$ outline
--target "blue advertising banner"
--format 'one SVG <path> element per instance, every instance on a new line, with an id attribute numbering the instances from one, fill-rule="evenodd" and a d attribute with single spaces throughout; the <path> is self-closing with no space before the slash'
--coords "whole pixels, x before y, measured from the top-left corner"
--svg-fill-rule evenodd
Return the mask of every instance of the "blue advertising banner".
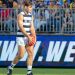
<path id="1" fill-rule="evenodd" d="M 75 67 L 75 36 L 71 36 L 55 35 L 37 35 L 37 41 L 34 48 L 34 55 L 33 59 L 34 63 L 33 64 L 34 67 L 41 67 L 39 66 L 44 67 Z M 18 51 L 18 48 L 16 42 L 16 36 L 0 36 L 0 66 L 7 66 L 9 65 L 11 61 L 13 61 Z M 18 66 L 26 66 L 26 64 L 27 56 L 28 56 L 26 52 L 24 56 L 22 59 L 21 59 L 17 65 Z"/>

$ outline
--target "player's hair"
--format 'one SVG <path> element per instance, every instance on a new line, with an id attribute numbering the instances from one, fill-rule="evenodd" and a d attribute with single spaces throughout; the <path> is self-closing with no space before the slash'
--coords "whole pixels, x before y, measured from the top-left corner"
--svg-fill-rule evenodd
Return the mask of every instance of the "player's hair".
<path id="1" fill-rule="evenodd" d="M 32 2 L 28 0 L 25 0 L 23 4 L 25 5 L 23 6 L 30 6 L 31 5 L 32 7 Z"/>

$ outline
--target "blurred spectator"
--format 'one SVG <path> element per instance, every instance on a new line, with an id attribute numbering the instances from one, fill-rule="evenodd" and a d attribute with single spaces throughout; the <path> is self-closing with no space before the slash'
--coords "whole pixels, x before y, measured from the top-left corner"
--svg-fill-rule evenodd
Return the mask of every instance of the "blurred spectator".
<path id="1" fill-rule="evenodd" d="M 56 0 L 55 3 L 56 5 L 58 3 L 60 6 L 61 4 L 60 0 Z"/>
<path id="2" fill-rule="evenodd" d="M 69 31 L 72 30 L 73 24 L 73 20 L 71 12 L 70 13 L 69 9 L 67 9 L 64 16 L 63 21 L 62 32 L 66 31 L 64 30 Z M 65 28 L 66 28 L 66 29 L 65 30 Z M 70 29 L 71 30 L 69 30 L 69 29 Z"/>
<path id="3" fill-rule="evenodd" d="M 50 4 L 50 0 L 44 0 L 44 3 L 48 6 Z"/>
<path id="4" fill-rule="evenodd" d="M 19 1 L 15 0 L 13 2 L 13 9 L 11 10 L 10 17 L 7 21 L 7 23 L 6 21 L 8 32 L 10 30 L 11 31 L 15 31 L 16 29 L 16 20 L 18 12 L 18 2 Z"/>
<path id="5" fill-rule="evenodd" d="M 55 31 L 60 32 L 61 30 L 61 24 L 62 14 L 61 3 L 57 0 L 57 2 L 55 6 L 56 7 L 55 10 L 54 21 L 54 25 Z"/>
<path id="6" fill-rule="evenodd" d="M 0 8 L 2 8 L 2 0 L 0 0 Z"/>
<path id="7" fill-rule="evenodd" d="M 2 25 L 1 16 L 1 12 L 2 4 L 2 0 L 0 0 L 0 31 L 2 26 L 1 23 Z"/>
<path id="8" fill-rule="evenodd" d="M 55 4 L 54 6 L 54 0 L 50 0 L 49 8 L 51 9 L 54 8 Z"/>
<path id="9" fill-rule="evenodd" d="M 19 7 L 18 2 L 19 1 L 15 0 L 13 2 L 13 12 L 12 10 L 13 14 L 12 13 L 13 17 L 15 16 L 16 18 L 18 13 Z"/>
<path id="10" fill-rule="evenodd" d="M 7 20 L 10 12 L 10 9 L 5 9 L 7 8 L 6 4 L 2 4 L 2 8 L 4 9 L 1 9 L 1 11 L 0 15 L 1 13 L 0 18 L 2 15 L 2 20 Z"/>
<path id="11" fill-rule="evenodd" d="M 73 0 L 70 4 L 70 9 L 74 8 L 75 6 L 75 0 Z"/>
<path id="12" fill-rule="evenodd" d="M 40 28 L 40 15 L 41 11 L 39 10 L 42 10 L 37 8 L 40 8 L 40 2 L 38 1 L 34 2 L 37 4 L 35 6 L 36 10 L 35 8 L 33 12 L 34 18 L 34 24 L 36 29 Z M 37 14 L 37 15 L 36 16 L 36 14 Z"/>
<path id="13" fill-rule="evenodd" d="M 7 5 L 3 3 L 2 6 L 1 13 L 0 11 L 0 16 L 1 26 L 2 26 L 4 31 L 5 31 L 6 25 L 7 20 L 9 19 L 10 9 L 7 9 Z"/>
<path id="14" fill-rule="evenodd" d="M 61 3 L 60 2 L 56 2 L 55 6 L 56 6 L 57 9 L 60 9 L 61 7 Z"/>
<path id="15" fill-rule="evenodd" d="M 50 0 L 49 11 L 49 25 L 50 31 L 52 31 L 54 32 L 54 21 L 55 9 L 55 4 L 54 0 Z M 51 29 L 52 29 L 52 30 L 51 30 Z"/>
<path id="16" fill-rule="evenodd" d="M 69 4 L 67 0 L 63 0 L 63 8 L 69 8 Z"/>
<path id="17" fill-rule="evenodd" d="M 42 1 L 36 1 L 37 3 L 36 4 L 36 8 L 42 8 L 44 6 L 44 2 Z"/>
<path id="18" fill-rule="evenodd" d="M 75 0 L 74 0 L 73 5 L 74 10 L 75 8 Z"/>
<path id="19" fill-rule="evenodd" d="M 2 4 L 3 9 L 4 8 L 7 8 L 7 5 L 6 4 Z"/>
<path id="20" fill-rule="evenodd" d="M 22 4 L 24 1 L 25 0 L 17 0 L 17 2 Z M 16 0 L 14 0 L 14 1 L 15 1 Z"/>
<path id="21" fill-rule="evenodd" d="M 74 0 L 71 11 L 72 13 L 73 21 L 75 27 L 75 0 Z"/>
<path id="22" fill-rule="evenodd" d="M 36 8 L 39 8 L 40 4 L 39 1 L 36 1 L 37 5 L 36 3 Z"/>
<path id="23" fill-rule="evenodd" d="M 33 1 L 33 9 L 35 9 L 36 5 L 36 1 Z"/>
<path id="24" fill-rule="evenodd" d="M 1 15 L 1 9 L 3 4 L 2 0 L 0 0 L 0 17 Z M 1 21 L 1 16 L 0 19 Z"/>
<path id="25" fill-rule="evenodd" d="M 12 8 L 13 6 L 13 0 L 8 0 L 7 2 L 7 6 L 8 8 Z"/>
<path id="26" fill-rule="evenodd" d="M 45 16 L 46 24 L 45 28 L 47 31 L 51 31 L 50 28 L 50 23 L 49 19 L 50 21 L 49 16 L 49 12 L 48 8 L 46 9 L 45 10 Z"/>
<path id="27" fill-rule="evenodd" d="M 75 8 L 75 0 L 74 1 L 70 3 L 70 9 Z"/>
<path id="28" fill-rule="evenodd" d="M 48 8 L 46 9 L 45 10 L 45 19 L 48 20 L 49 18 L 49 12 Z"/>
<path id="29" fill-rule="evenodd" d="M 63 0 L 64 3 L 62 7 L 63 7 L 63 11 L 66 12 L 67 12 L 67 8 L 70 12 L 69 7 L 69 5 L 68 0 Z"/>
<path id="30" fill-rule="evenodd" d="M 18 8 L 18 2 L 19 1 L 15 0 L 13 2 L 13 8 Z"/>

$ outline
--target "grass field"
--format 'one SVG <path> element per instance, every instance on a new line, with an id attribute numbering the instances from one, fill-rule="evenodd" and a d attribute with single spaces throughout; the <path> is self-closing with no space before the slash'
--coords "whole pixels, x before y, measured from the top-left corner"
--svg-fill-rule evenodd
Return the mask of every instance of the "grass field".
<path id="1" fill-rule="evenodd" d="M 47 68 L 33 68 L 33 71 L 34 75 L 75 75 L 75 69 L 59 69 L 53 68 L 55 69 Z M 13 73 L 12 75 L 26 75 L 27 71 L 26 68 L 14 68 Z M 5 68 L 0 68 L 0 75 L 6 75 L 7 71 L 7 69 Z"/>

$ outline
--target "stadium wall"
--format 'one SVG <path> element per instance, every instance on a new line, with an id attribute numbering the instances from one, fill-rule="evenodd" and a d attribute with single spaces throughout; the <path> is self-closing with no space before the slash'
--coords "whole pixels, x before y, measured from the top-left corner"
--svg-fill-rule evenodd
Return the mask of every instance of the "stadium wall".
<path id="1" fill-rule="evenodd" d="M 37 41 L 34 48 L 34 56 L 33 60 L 34 60 L 33 66 L 36 67 L 41 67 L 39 66 L 44 67 L 75 67 L 75 36 L 73 35 L 70 36 L 66 35 L 68 36 L 62 35 L 37 35 Z M 8 35 L 4 36 L 1 35 L 0 38 L 0 64 L 1 68 L 3 66 L 8 66 L 15 57 L 18 51 L 17 45 L 16 42 L 16 36 L 13 35 L 7 36 Z M 21 66 L 26 66 L 27 54 L 26 52 L 24 56 L 16 66 L 23 67 Z"/>

